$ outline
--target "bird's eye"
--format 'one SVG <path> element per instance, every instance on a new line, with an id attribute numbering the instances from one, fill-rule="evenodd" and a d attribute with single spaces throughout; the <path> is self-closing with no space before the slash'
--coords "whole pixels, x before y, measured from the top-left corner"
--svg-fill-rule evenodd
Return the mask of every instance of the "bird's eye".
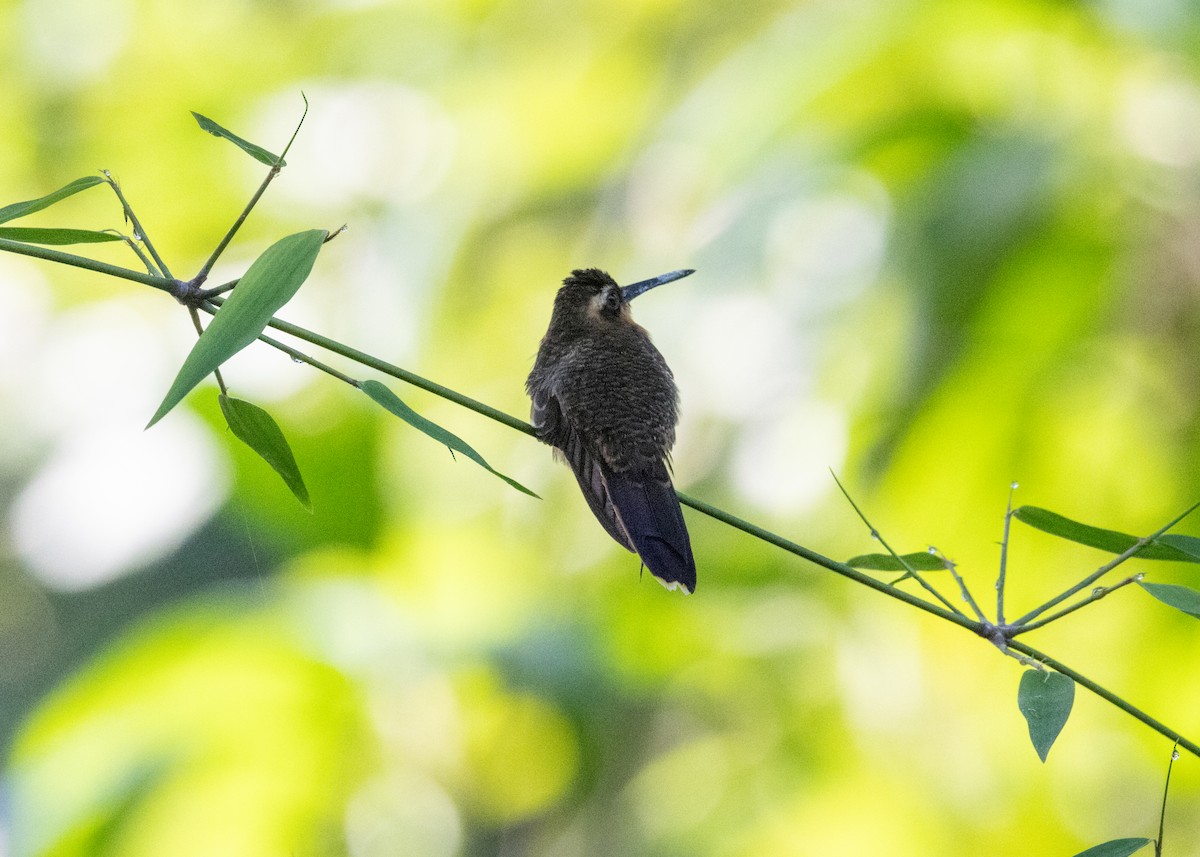
<path id="1" fill-rule="evenodd" d="M 603 297 L 604 306 L 607 311 L 615 312 L 619 309 L 620 303 L 620 294 L 616 288 L 607 288 Z"/>

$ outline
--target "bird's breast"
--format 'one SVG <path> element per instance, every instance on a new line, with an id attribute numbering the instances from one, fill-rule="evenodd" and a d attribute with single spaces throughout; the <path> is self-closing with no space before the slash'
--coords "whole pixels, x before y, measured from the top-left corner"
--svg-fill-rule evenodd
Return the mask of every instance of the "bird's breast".
<path id="1" fill-rule="evenodd" d="M 564 417 L 591 448 L 615 470 L 658 468 L 667 459 L 674 441 L 677 418 L 677 390 L 671 373 L 661 355 L 649 340 L 641 336 L 614 341 L 583 337 L 564 352 L 555 372 L 557 395 Z"/>

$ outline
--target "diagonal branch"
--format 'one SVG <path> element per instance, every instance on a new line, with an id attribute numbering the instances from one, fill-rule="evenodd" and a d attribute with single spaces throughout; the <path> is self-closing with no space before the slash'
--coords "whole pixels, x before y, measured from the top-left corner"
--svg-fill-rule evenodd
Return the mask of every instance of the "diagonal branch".
<path id="1" fill-rule="evenodd" d="M 707 516 L 771 545 L 883 594 L 957 625 L 991 641 L 996 629 L 987 623 L 977 622 L 876 579 L 856 569 L 832 559 L 715 506 L 677 491 L 681 503 Z M 447 399 L 516 430 L 535 436 L 535 430 L 527 422 L 380 359 L 301 327 L 273 318 L 269 326 Z M 1003 649 L 1012 649 L 1069 677 L 1074 681 L 1200 758 L 1200 747 L 1140 709 L 1061 662 L 1021 642 L 1009 639 Z"/>
<path id="2" fill-rule="evenodd" d="M 30 244 L 9 239 L 0 238 L 0 250 L 67 265 L 139 283 L 173 294 L 177 294 L 179 282 L 169 278 L 141 272 L 43 246 Z"/>
<path id="3" fill-rule="evenodd" d="M 975 622 L 958 611 L 953 611 L 883 582 L 712 505 L 676 491 L 681 503 L 726 525 L 876 591 L 957 625 L 995 643 L 1001 650 L 1012 649 L 1063 674 L 1198 757 L 1200 746 L 1186 739 L 1177 732 L 1066 665 L 1016 640 L 996 636 L 997 628 L 985 622 Z M 535 429 L 525 421 L 380 359 L 317 333 L 273 317 L 268 326 L 365 366 L 418 387 L 526 434 L 536 436 Z M 178 298 L 195 290 L 193 285 L 170 278 L 150 275 L 43 247 L 0 238 L 0 251 L 8 251 L 82 268 L 136 282 L 167 292 Z M 1014 623 L 1020 625 L 1051 608 L 1121 563 L 1176 522 L 1144 539 L 1072 589 Z M 295 357 L 300 353 L 264 336 L 263 340 Z M 310 359 L 313 365 L 326 370 L 331 368 Z M 210 303 L 220 305 L 223 300 L 213 296 Z"/>

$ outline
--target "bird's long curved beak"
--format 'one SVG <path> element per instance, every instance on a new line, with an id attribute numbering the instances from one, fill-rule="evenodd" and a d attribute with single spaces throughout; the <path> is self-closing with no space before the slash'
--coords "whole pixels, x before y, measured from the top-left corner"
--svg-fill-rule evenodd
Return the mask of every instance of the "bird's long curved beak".
<path id="1" fill-rule="evenodd" d="M 660 285 L 684 278 L 694 273 L 695 269 L 680 269 L 629 285 L 621 288 L 622 293 L 626 301 L 631 301 L 636 297 Z"/>

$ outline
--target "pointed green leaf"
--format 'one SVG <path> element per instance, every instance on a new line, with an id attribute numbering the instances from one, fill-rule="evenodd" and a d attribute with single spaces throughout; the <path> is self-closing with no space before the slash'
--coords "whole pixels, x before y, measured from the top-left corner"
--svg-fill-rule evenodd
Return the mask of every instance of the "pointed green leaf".
<path id="1" fill-rule="evenodd" d="M 1184 535 L 1167 533 L 1160 537 L 1157 541 L 1161 543 L 1177 549 L 1191 557 L 1193 561 L 1200 562 L 1200 538 Z"/>
<path id="2" fill-rule="evenodd" d="M 889 554 L 874 553 L 856 556 L 847 560 L 846 564 L 852 567 L 880 571 L 907 571 L 904 565 L 895 558 Z M 900 559 L 908 563 L 909 567 L 921 571 L 933 571 L 946 570 L 949 565 L 940 557 L 925 551 L 900 555 Z"/>
<path id="3" fill-rule="evenodd" d="M 254 261 L 193 347 L 161 404 L 147 426 L 152 426 L 185 397 L 199 382 L 260 335 L 273 314 L 292 297 L 309 274 L 327 234 L 324 230 L 310 230 L 281 238 Z"/>
<path id="4" fill-rule="evenodd" d="M 374 380 L 369 380 L 361 383 L 360 387 L 370 398 L 390 412 L 433 439 L 455 451 L 463 454 L 516 489 L 530 496 L 540 499 L 538 495 L 516 481 L 492 468 L 483 457 L 459 437 L 415 412 L 394 394 L 388 387 Z"/>
<path id="5" fill-rule="evenodd" d="M 1162 602 L 1194 617 L 1200 618 L 1200 591 L 1181 585 L 1148 583 L 1138 583 L 1141 587 L 1151 595 Z"/>
<path id="6" fill-rule="evenodd" d="M 192 110 L 193 115 L 201 128 L 215 136 L 227 139 L 265 165 L 273 166 L 277 163 L 281 166 L 286 166 L 286 162 L 264 149 L 234 134 L 214 121 Z"/>
<path id="7" fill-rule="evenodd" d="M 1031 669 L 1023 674 L 1019 685 L 1018 706 L 1028 723 L 1031 741 L 1040 758 L 1044 763 L 1051 747 L 1067 722 L 1073 703 L 1075 688 L 1073 680 L 1061 673 Z"/>
<path id="8" fill-rule="evenodd" d="M 97 175 L 79 178 L 52 193 L 37 199 L 11 204 L 0 209 L 0 224 L 46 208 L 76 193 L 99 184 L 104 183 L 105 179 Z"/>
<path id="9" fill-rule="evenodd" d="M 85 243 L 96 243 L 121 241 L 122 237 L 117 233 L 77 229 L 53 228 L 0 227 L 0 238 L 40 245 L 65 245 Z"/>
<path id="10" fill-rule="evenodd" d="M 1116 531 L 1103 529 L 1083 524 L 1042 508 L 1030 506 L 1023 506 L 1013 511 L 1013 517 L 1032 527 L 1074 542 L 1116 554 L 1122 554 L 1138 541 L 1137 537 Z M 1164 536 L 1145 546 L 1134 555 L 1140 559 L 1200 562 L 1200 556 L 1189 552 L 1193 550 L 1200 554 L 1200 540 L 1179 541 L 1190 537 Z"/>
<path id="11" fill-rule="evenodd" d="M 1153 840 L 1142 837 L 1111 840 L 1078 853 L 1073 857 L 1128 857 L 1147 845 L 1151 844 Z"/>
<path id="12" fill-rule="evenodd" d="M 219 398 L 220 407 L 233 434 L 245 443 L 275 470 L 295 496 L 308 511 L 313 511 L 309 495 L 291 449 L 276 421 L 263 409 L 246 401 L 221 394 Z"/>

